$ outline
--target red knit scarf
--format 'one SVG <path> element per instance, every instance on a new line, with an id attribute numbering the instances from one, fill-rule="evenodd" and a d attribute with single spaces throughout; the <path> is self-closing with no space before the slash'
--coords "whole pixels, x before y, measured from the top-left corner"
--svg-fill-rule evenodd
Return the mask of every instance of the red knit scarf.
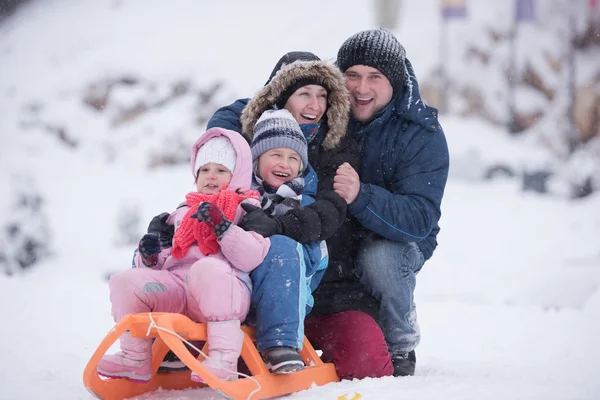
<path id="1" fill-rule="evenodd" d="M 202 202 L 211 202 L 218 206 L 226 218 L 233 222 L 239 203 L 248 198 L 258 199 L 259 195 L 258 191 L 252 190 L 241 193 L 237 193 L 231 190 L 221 190 L 219 193 L 210 195 L 196 192 L 187 193 L 185 204 L 190 207 L 184 216 L 178 229 L 177 229 L 173 239 L 173 245 L 171 253 L 174 257 L 179 259 L 183 258 L 191 246 L 196 242 L 204 255 L 212 254 L 216 253 L 219 247 L 217 241 L 217 237 L 212 226 L 205 222 L 201 222 L 196 218 L 189 217 L 195 213 Z"/>

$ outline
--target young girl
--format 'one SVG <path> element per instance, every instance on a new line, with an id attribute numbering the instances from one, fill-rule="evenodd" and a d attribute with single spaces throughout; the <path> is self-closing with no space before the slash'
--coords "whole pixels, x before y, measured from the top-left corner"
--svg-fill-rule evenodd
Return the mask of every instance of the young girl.
<path id="1" fill-rule="evenodd" d="M 235 225 L 245 214 L 240 205 L 242 201 L 259 206 L 257 191 L 249 191 L 252 177 L 252 158 L 249 146 L 239 133 L 219 128 L 212 128 L 205 132 L 193 146 L 191 163 L 197 191 L 187 194 L 185 204 L 170 214 L 166 222 L 175 227 L 172 247 L 161 248 L 161 237 L 155 233 L 146 234 L 140 241 L 134 261 L 136 267 L 112 276 L 110 280 L 110 294 L 113 318 L 117 321 L 129 313 L 152 312 L 169 312 L 185 314 L 196 322 L 207 322 L 207 338 L 209 345 L 209 356 L 202 364 L 219 378 L 226 380 L 237 379 L 237 363 L 244 337 L 239 325 L 246 317 L 250 306 L 251 284 L 249 273 L 262 262 L 270 247 L 270 240 L 254 232 L 246 231 Z M 97 368 L 99 374 L 111 378 L 123 378 L 144 383 L 151 379 L 151 339 L 133 338 L 126 332 L 120 339 L 121 352 L 111 355 L 104 355 Z M 202 381 L 198 375 L 192 374 L 192 381 Z"/>

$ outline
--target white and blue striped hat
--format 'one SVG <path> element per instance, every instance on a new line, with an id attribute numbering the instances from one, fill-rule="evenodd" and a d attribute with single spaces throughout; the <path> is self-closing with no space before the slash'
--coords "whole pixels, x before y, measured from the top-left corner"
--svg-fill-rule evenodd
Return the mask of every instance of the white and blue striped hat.
<path id="1" fill-rule="evenodd" d="M 305 137 L 299 125 L 289 111 L 285 109 L 279 110 L 266 110 L 260 117 L 254 127 L 254 134 L 252 142 L 250 146 L 252 154 L 253 161 L 256 161 L 260 155 L 274 148 L 288 148 L 297 152 L 300 156 L 302 163 L 300 172 L 304 171 L 308 165 L 307 142 Z"/>

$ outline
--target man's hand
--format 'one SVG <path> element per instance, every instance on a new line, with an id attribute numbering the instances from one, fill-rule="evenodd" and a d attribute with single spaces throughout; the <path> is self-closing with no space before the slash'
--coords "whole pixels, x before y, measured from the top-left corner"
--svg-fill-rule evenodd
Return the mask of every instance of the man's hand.
<path id="1" fill-rule="evenodd" d="M 349 163 L 344 163 L 337 168 L 336 175 L 335 174 L 333 187 L 335 192 L 345 200 L 347 204 L 353 203 L 357 198 L 360 191 L 360 180 L 358 174 Z"/>
<path id="2" fill-rule="evenodd" d="M 247 231 L 253 231 L 265 237 L 269 237 L 278 234 L 282 234 L 282 227 L 279 221 L 266 214 L 261 208 L 247 203 L 241 203 L 241 206 L 247 213 L 242 219 L 238 226 Z"/>

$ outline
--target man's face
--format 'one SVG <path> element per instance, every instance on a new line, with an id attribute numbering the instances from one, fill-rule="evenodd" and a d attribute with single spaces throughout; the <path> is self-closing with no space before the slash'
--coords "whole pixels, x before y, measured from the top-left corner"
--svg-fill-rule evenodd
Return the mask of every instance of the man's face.
<path id="1" fill-rule="evenodd" d="M 368 122 L 391 101 L 393 93 L 393 89 L 388 79 L 378 70 L 372 67 L 361 65 L 356 65 L 349 68 L 344 72 L 347 88 L 350 93 L 351 110 L 354 118 L 361 122 Z"/>

